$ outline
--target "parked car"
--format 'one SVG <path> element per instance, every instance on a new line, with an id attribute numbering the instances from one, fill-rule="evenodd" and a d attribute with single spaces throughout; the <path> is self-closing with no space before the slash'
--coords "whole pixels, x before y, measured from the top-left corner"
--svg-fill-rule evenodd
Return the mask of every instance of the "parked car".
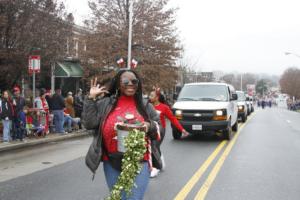
<path id="1" fill-rule="evenodd" d="M 246 101 L 246 96 L 244 92 L 242 91 L 236 91 L 238 98 L 237 102 L 238 108 L 238 118 L 239 118 L 243 121 L 241 122 L 246 122 L 248 114 L 248 112 L 250 112 L 249 106 Z"/>
<path id="2" fill-rule="evenodd" d="M 254 97 L 252 96 L 246 95 L 246 101 L 248 108 L 248 115 L 250 115 L 253 111 L 254 113 Z"/>
<path id="3" fill-rule="evenodd" d="M 192 134 L 201 134 L 207 132 L 212 132 L 221 131 L 224 138 L 230 140 L 233 134 L 232 131 L 238 131 L 238 120 L 237 95 L 233 86 L 225 83 L 216 83 L 210 82 L 208 83 L 193 83 L 185 84 L 180 92 L 177 100 L 172 108 L 175 115 L 185 129 Z M 173 127 L 173 138 L 177 139 L 181 138 L 181 133 L 177 129 Z"/>

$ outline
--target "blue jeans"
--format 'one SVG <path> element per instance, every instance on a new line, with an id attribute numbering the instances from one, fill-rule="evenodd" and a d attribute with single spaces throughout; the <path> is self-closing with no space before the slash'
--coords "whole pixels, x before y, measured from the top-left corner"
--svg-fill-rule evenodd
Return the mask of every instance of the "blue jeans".
<path id="1" fill-rule="evenodd" d="M 10 141 L 10 133 L 11 125 L 12 121 L 10 120 L 2 120 L 3 130 L 3 141 L 8 142 Z"/>
<path id="2" fill-rule="evenodd" d="M 55 127 L 55 132 L 60 133 L 64 133 L 64 127 L 63 129 L 64 119 L 64 114 L 63 110 L 53 110 L 54 120 L 53 119 Z"/>
<path id="3" fill-rule="evenodd" d="M 16 133 L 16 139 L 24 140 L 23 139 L 26 133 L 26 127 L 22 126 L 24 125 L 20 125 L 15 129 Z"/>
<path id="4" fill-rule="evenodd" d="M 69 115 L 65 115 L 64 118 L 64 125 L 66 122 L 68 130 L 71 130 L 72 129 L 72 125 L 78 125 L 79 121 L 80 121 L 79 118 L 73 118 Z"/>
<path id="5" fill-rule="evenodd" d="M 133 187 L 131 196 L 127 198 L 125 192 L 122 193 L 122 200 L 142 200 L 143 198 L 149 182 L 150 171 L 149 170 L 149 166 L 147 162 L 143 162 L 142 165 L 142 169 L 140 173 L 136 176 L 135 183 L 137 187 Z M 114 185 L 117 181 L 120 174 L 120 172 L 116 170 L 112 167 L 108 161 L 104 161 L 103 164 L 106 181 L 110 191 L 111 191 Z"/>

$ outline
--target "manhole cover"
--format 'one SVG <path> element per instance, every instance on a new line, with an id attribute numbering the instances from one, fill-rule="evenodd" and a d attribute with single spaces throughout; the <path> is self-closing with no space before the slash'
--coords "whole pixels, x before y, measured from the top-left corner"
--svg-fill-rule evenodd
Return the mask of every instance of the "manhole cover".
<path id="1" fill-rule="evenodd" d="M 51 164 L 53 162 L 42 162 L 42 164 Z"/>

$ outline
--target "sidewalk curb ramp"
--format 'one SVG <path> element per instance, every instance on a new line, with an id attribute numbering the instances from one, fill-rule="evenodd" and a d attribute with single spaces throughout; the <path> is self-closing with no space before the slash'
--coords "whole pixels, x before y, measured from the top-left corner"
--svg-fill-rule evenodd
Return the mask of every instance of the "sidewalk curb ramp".
<path id="1" fill-rule="evenodd" d="M 79 131 L 74 133 L 70 133 L 65 135 L 51 134 L 50 136 L 43 138 L 32 139 L 28 139 L 26 142 L 10 143 L 3 145 L 5 144 L 0 144 L 0 153 L 1 153 L 13 150 L 25 148 L 43 144 L 47 144 L 47 143 L 63 141 L 68 140 L 85 137 L 92 136 L 92 132 L 85 130 L 81 131 Z"/>

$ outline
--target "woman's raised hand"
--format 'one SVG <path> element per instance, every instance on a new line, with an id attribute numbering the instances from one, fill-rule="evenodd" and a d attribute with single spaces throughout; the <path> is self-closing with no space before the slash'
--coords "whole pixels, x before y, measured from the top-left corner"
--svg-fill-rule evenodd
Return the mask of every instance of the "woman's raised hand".
<path id="1" fill-rule="evenodd" d="M 97 84 L 97 76 L 95 79 L 91 79 L 91 86 L 89 94 L 89 98 L 93 98 L 93 99 L 97 97 L 98 95 L 102 95 L 106 93 L 109 93 L 104 86 L 100 87 L 100 84 Z"/>

